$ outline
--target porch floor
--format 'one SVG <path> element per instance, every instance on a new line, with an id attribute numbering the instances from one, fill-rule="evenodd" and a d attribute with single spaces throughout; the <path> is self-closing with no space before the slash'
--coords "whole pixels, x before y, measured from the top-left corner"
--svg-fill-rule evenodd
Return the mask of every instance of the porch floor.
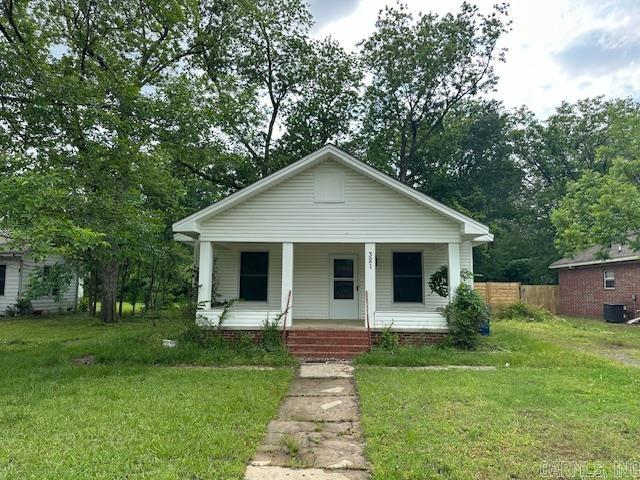
<path id="1" fill-rule="evenodd" d="M 293 319 L 290 330 L 302 329 L 333 329 L 366 330 L 366 326 L 364 325 L 362 320 L 334 320 L 324 319 L 320 320 L 300 319 Z"/>

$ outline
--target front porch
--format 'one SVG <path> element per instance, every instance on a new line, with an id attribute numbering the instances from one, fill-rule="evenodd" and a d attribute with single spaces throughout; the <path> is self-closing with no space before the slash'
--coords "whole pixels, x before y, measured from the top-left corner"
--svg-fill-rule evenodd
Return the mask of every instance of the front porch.
<path id="1" fill-rule="evenodd" d="M 321 330 L 334 329 L 351 330 L 370 329 L 376 332 L 390 325 L 398 331 L 446 332 L 447 326 L 443 311 L 449 300 L 431 292 L 428 284 L 430 276 L 443 265 L 448 265 L 450 292 L 460 283 L 460 270 L 472 269 L 472 242 L 403 244 L 399 243 L 252 243 L 199 241 L 196 248 L 199 270 L 199 282 L 197 322 L 204 327 L 218 327 L 225 308 L 221 304 L 232 299 L 240 299 L 226 310 L 221 327 L 225 329 L 254 330 L 261 328 L 266 320 L 280 319 L 280 326 L 289 330 L 316 329 Z"/>

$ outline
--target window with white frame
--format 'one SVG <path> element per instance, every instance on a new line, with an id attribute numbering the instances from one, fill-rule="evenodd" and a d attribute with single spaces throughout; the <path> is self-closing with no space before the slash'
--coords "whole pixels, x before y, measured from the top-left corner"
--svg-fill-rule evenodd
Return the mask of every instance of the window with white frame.
<path id="1" fill-rule="evenodd" d="M 615 275 L 613 270 L 605 270 L 603 274 L 603 278 L 604 286 L 605 289 L 614 289 L 615 287 Z"/>

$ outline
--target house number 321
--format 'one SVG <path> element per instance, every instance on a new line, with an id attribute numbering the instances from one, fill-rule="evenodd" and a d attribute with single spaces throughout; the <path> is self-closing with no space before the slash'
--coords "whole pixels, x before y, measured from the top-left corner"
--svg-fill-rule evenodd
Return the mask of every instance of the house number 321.
<path id="1" fill-rule="evenodd" d="M 372 252 L 368 252 L 368 258 L 369 268 L 372 269 L 373 267 L 373 254 Z"/>

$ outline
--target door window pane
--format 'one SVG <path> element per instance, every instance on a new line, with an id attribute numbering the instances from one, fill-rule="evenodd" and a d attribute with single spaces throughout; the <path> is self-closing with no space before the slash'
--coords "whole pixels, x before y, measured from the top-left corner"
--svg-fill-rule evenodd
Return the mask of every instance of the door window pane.
<path id="1" fill-rule="evenodd" d="M 267 301 L 268 283 L 268 252 L 241 252 L 240 279 L 240 288 L 239 295 L 240 299 L 247 301 Z"/>
<path id="2" fill-rule="evenodd" d="M 334 283 L 334 299 L 350 299 L 350 300 L 354 298 L 354 282 L 351 280 L 335 280 Z"/>
<path id="3" fill-rule="evenodd" d="M 393 252 L 393 274 L 394 302 L 399 302 L 422 303 L 423 299 L 422 255 L 421 252 Z"/>
<path id="4" fill-rule="evenodd" d="M 354 278 L 353 267 L 353 263 L 354 263 L 352 259 L 334 259 L 334 278 Z"/>

